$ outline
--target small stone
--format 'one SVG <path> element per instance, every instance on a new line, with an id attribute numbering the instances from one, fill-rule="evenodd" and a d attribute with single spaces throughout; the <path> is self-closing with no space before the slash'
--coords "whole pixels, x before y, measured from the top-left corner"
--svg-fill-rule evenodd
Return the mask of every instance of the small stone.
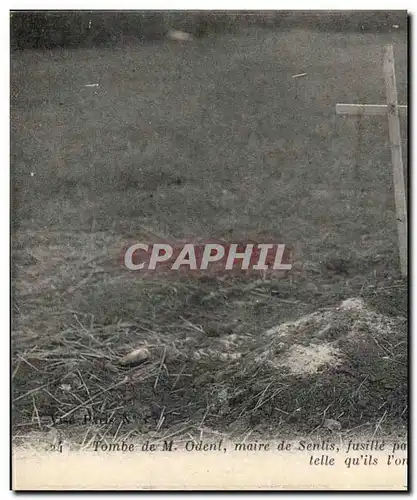
<path id="1" fill-rule="evenodd" d="M 360 298 L 348 298 L 341 303 L 340 308 L 340 309 L 344 310 L 361 311 L 364 309 L 365 305 L 364 301 Z"/>
<path id="2" fill-rule="evenodd" d="M 186 32 L 179 30 L 169 30 L 166 36 L 169 40 L 181 42 L 185 42 L 190 41 L 193 39 L 192 35 Z"/>
<path id="3" fill-rule="evenodd" d="M 340 431 L 342 427 L 341 423 L 339 421 L 332 419 L 326 419 L 324 422 L 323 426 L 329 430 L 332 431 Z"/>
<path id="4" fill-rule="evenodd" d="M 226 388 L 222 388 L 217 394 L 217 398 L 219 402 L 224 403 L 228 400 L 228 393 Z"/>
<path id="5" fill-rule="evenodd" d="M 125 365 L 137 365 L 142 363 L 150 359 L 151 355 L 148 349 L 144 347 L 141 347 L 131 352 L 125 356 L 120 360 L 120 364 Z"/>

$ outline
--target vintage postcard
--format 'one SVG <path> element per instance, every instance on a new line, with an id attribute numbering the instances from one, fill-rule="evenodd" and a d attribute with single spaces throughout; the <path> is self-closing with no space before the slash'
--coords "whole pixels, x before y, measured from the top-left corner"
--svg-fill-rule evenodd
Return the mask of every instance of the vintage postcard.
<path id="1" fill-rule="evenodd" d="M 10 55 L 12 317 L 11 335 L 12 489 L 16 491 L 213 490 L 371 491 L 408 490 L 408 243 L 407 11 L 153 11 L 41 11 L 10 11 Z"/>

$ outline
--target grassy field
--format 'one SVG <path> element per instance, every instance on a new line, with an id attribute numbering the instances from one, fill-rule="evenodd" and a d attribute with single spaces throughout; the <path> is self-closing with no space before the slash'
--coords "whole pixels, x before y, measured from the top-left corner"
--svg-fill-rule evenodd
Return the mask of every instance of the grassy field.
<path id="1" fill-rule="evenodd" d="M 185 46 L 160 42 L 109 49 L 28 51 L 11 55 L 12 229 L 14 315 L 12 332 L 13 354 L 14 432 L 18 438 L 33 430 L 44 431 L 51 413 L 57 418 L 83 410 L 99 416 L 124 410 L 130 417 L 117 431 L 117 435 L 201 431 L 201 427 L 229 433 L 234 422 L 239 432 L 308 433 L 320 428 L 324 416 L 338 419 L 344 429 L 383 431 L 405 428 L 407 416 L 407 379 L 406 348 L 407 284 L 400 276 L 388 128 L 384 118 L 348 118 L 335 115 L 335 103 L 384 103 L 385 95 L 382 62 L 384 44 L 394 43 L 399 102 L 407 103 L 407 47 L 405 34 L 327 33 L 296 30 L 282 32 L 252 28 L 238 34 L 208 36 Z M 236 358 L 219 360 L 194 355 L 198 347 L 220 351 L 226 348 L 217 343 L 231 335 L 245 340 L 242 351 L 260 350 L 264 331 L 350 297 L 362 297 L 370 308 L 399 322 L 368 341 L 349 342 L 338 329 L 349 367 L 337 374 L 331 370 L 305 378 L 258 373 Z M 269 238 L 296 247 L 295 271 L 285 280 L 236 277 L 232 280 L 143 278 L 122 268 L 119 255 L 128 242 L 151 240 L 157 234 L 168 240 L 220 238 L 232 242 Z M 116 360 L 136 347 L 147 345 L 152 359 L 135 373 L 119 366 Z M 90 436 L 116 433 L 111 424 L 87 428 L 61 422 L 61 427 L 89 442 Z M 241 388 L 251 387 L 256 395 L 285 380 L 285 393 L 271 392 L 267 410 Z M 407 123 L 402 123 L 404 160 L 407 165 Z M 228 379 L 238 387 L 231 397 L 222 391 Z M 360 402 L 355 395 L 360 382 L 366 393 Z M 388 369 L 380 359 L 384 355 L 393 360 Z"/>

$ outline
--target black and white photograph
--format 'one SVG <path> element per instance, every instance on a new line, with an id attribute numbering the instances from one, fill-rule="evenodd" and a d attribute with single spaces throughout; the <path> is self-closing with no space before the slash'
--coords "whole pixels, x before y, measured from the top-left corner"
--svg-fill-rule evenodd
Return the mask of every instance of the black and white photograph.
<path id="1" fill-rule="evenodd" d="M 10 10 L 10 233 L 11 275 L 10 378 L 12 491 L 244 491 L 408 491 L 408 285 L 409 125 L 408 120 L 409 12 L 400 10 L 172 10 Z"/>

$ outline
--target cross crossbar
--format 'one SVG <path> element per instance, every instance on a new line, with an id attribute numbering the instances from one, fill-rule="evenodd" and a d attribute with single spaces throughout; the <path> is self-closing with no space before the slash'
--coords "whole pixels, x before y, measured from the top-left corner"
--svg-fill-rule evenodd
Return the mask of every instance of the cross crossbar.
<path id="1" fill-rule="evenodd" d="M 336 104 L 336 114 L 341 115 L 354 115 L 369 116 L 373 116 L 388 115 L 388 105 L 377 105 L 355 104 L 344 104 Z M 407 115 L 407 105 L 398 105 L 398 111 L 401 116 Z"/>

